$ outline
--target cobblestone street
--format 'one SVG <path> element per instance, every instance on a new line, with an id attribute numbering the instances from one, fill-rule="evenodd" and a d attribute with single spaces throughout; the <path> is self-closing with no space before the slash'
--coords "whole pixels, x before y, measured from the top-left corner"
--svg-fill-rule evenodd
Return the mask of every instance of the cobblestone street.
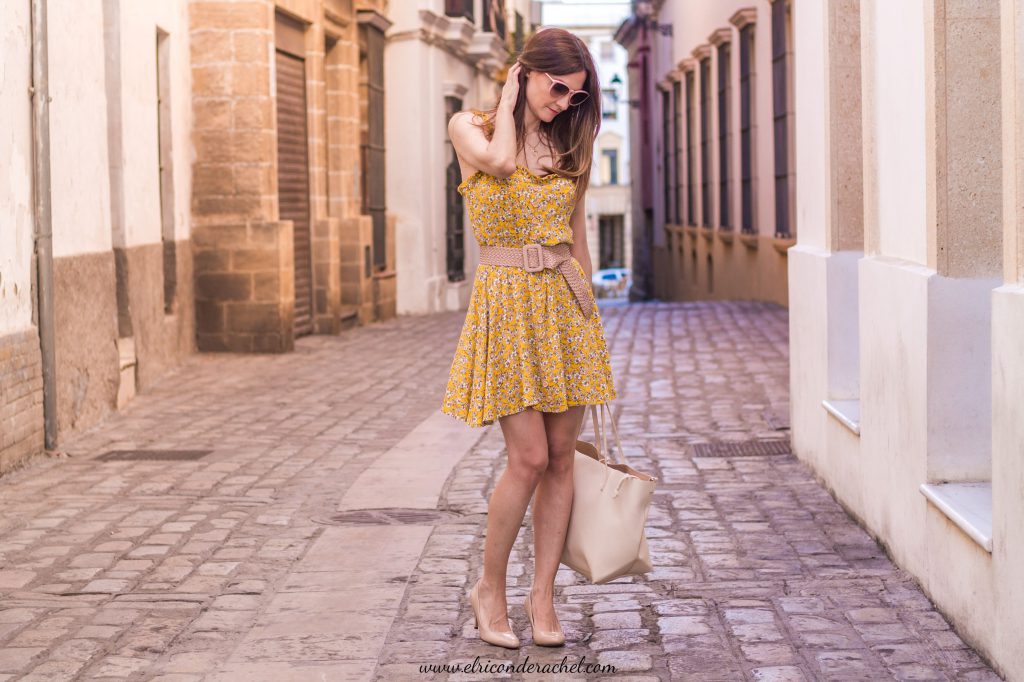
<path id="1" fill-rule="evenodd" d="M 471 679 L 750 680 L 1000 680 L 955 632 L 919 588 L 845 512 L 788 449 L 788 317 L 780 306 L 753 302 L 601 303 L 619 398 L 613 405 L 629 463 L 660 478 L 647 525 L 654 572 L 594 586 L 564 567 L 558 573 L 555 606 L 568 638 L 565 648 L 534 647 L 522 605 L 532 573 L 532 519 L 529 512 L 509 562 L 509 612 L 523 648 L 509 651 L 482 643 L 475 630 L 467 592 L 480 574 L 487 498 L 506 462 L 500 425 L 475 430 L 438 411 L 464 312 L 400 318 L 327 336 L 303 337 L 292 354 L 255 356 L 199 355 L 102 425 L 62 444 L 66 456 L 38 460 L 0 479 L 0 680 L 467 680 Z M 419 666 L 467 663 L 611 663 L 614 674 L 427 673 Z M 211 450 L 194 460 L 98 461 L 109 450 Z M 386 507 L 420 510 L 386 523 L 359 510 Z"/>

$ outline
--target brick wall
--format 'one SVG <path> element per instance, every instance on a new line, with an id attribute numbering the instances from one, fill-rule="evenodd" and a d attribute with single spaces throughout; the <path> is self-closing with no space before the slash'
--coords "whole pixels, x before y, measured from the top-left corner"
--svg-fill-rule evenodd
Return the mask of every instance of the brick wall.
<path id="1" fill-rule="evenodd" d="M 0 337 L 0 474 L 7 472 L 30 457 L 43 451 L 44 445 L 43 392 L 40 345 L 36 326 L 25 331 Z"/>

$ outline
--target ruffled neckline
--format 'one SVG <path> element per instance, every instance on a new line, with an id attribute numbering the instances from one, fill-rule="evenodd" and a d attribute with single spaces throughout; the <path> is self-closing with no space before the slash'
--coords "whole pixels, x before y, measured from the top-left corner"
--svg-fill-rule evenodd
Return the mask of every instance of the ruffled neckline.
<path id="1" fill-rule="evenodd" d="M 556 178 L 563 177 L 555 173 L 549 173 L 542 175 L 538 175 L 525 166 L 517 164 L 515 169 L 524 171 L 527 175 L 535 180 L 543 182 Z M 461 193 L 479 176 L 486 175 L 496 180 L 503 180 L 478 169 L 471 176 L 467 178 L 457 187 L 457 191 Z M 571 181 L 568 177 L 563 179 Z M 506 180 L 510 179 L 513 176 L 509 176 Z"/>

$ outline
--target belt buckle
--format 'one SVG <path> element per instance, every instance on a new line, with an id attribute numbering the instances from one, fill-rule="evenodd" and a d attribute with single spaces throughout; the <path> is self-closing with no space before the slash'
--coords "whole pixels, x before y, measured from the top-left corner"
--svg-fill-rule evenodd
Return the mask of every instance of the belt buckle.
<path id="1" fill-rule="evenodd" d="M 542 245 L 537 243 L 523 244 L 523 268 L 528 272 L 537 272 L 544 269 L 543 255 L 542 250 Z M 536 266 L 531 266 L 531 254 L 534 254 L 532 258 L 536 261 Z"/>

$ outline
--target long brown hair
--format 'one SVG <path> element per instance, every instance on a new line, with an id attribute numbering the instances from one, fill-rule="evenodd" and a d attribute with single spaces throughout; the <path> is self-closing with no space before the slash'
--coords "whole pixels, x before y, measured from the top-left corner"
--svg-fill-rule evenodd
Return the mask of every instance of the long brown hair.
<path id="1" fill-rule="evenodd" d="M 541 121 L 539 127 L 541 134 L 551 141 L 558 164 L 558 168 L 543 166 L 546 172 L 574 179 L 576 184 L 575 197 L 581 196 L 588 186 L 595 139 L 601 123 L 601 94 L 600 83 L 593 60 L 585 43 L 569 31 L 552 26 L 538 31 L 527 40 L 518 59 L 521 64 L 519 90 L 513 113 L 518 151 L 523 149 L 525 142 L 526 70 L 548 73 L 555 76 L 585 71 L 586 76 L 582 89 L 589 93 L 589 97 L 581 104 L 560 113 L 549 122 Z M 476 125 L 482 127 L 488 139 L 493 135 L 496 107 L 485 111 L 474 110 L 483 120 Z"/>

